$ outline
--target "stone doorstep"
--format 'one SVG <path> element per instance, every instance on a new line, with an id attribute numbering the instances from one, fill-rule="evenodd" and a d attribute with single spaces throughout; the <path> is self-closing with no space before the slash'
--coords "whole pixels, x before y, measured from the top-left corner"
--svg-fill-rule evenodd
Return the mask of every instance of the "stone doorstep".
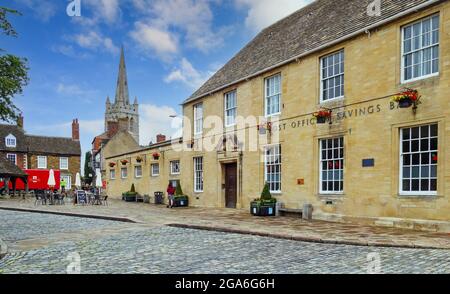
<path id="1" fill-rule="evenodd" d="M 289 240 L 312 243 L 332 244 L 347 245 L 369 247 L 407 248 L 412 249 L 437 249 L 446 250 L 450 249 L 450 246 L 441 246 L 437 245 L 435 246 L 417 243 L 396 241 L 398 242 L 377 240 L 375 241 L 367 241 L 355 239 L 332 238 L 309 237 L 297 235 L 273 233 L 248 230 L 236 229 L 214 226 L 209 226 L 193 225 L 173 223 L 166 225 L 170 227 L 189 229 L 209 231 L 238 234 L 272 238 L 279 239 Z"/>

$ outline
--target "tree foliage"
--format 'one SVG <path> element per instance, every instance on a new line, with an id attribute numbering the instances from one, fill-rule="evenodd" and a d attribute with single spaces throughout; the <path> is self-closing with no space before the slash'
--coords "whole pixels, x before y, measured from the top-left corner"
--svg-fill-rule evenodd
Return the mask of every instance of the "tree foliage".
<path id="1" fill-rule="evenodd" d="M 84 171 L 84 180 L 86 184 L 92 184 L 94 172 L 92 166 L 91 167 L 92 158 L 92 154 L 89 150 L 89 152 L 86 152 L 85 156 Z"/>
<path id="2" fill-rule="evenodd" d="M 272 198 L 272 196 L 270 192 L 270 187 L 268 183 L 266 183 L 262 192 L 261 196 L 261 200 L 271 200 Z"/>
<path id="3" fill-rule="evenodd" d="M 177 188 L 176 186 L 175 196 L 184 196 L 181 186 L 181 183 L 178 183 Z"/>
<path id="4" fill-rule="evenodd" d="M 16 120 L 18 116 L 19 110 L 14 104 L 13 101 L 14 96 L 23 93 L 23 88 L 29 83 L 28 73 L 27 60 L 10 54 L 3 54 L 4 50 L 0 48 L 0 73 L 0 120 L 7 121 Z M 0 31 L 5 35 L 15 37 L 18 35 L 7 18 L 8 13 L 13 14 L 20 14 L 19 12 L 4 7 L 0 7 Z"/>

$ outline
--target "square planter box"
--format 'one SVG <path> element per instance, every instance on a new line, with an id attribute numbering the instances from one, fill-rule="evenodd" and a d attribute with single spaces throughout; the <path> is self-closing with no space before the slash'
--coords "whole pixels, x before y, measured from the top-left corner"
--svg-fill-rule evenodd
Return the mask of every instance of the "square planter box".
<path id="1" fill-rule="evenodd" d="M 173 207 L 187 207 L 189 206 L 189 202 L 188 198 L 184 198 L 178 199 L 175 198 L 173 201 Z"/>
<path id="2" fill-rule="evenodd" d="M 137 196 L 124 196 L 122 197 L 125 202 L 136 202 Z"/>
<path id="3" fill-rule="evenodd" d="M 255 203 L 252 203 L 251 206 L 251 214 L 255 216 L 276 216 L 276 204 L 271 204 L 259 205 Z"/>

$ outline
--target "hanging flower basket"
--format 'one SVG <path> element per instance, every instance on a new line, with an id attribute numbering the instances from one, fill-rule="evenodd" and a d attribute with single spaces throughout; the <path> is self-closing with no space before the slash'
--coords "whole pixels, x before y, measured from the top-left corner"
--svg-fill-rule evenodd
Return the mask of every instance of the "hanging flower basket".
<path id="1" fill-rule="evenodd" d="M 144 159 L 140 156 L 139 155 L 136 159 L 136 162 L 141 163 L 143 160 Z"/>
<path id="2" fill-rule="evenodd" d="M 121 160 L 122 165 L 127 165 L 128 164 L 128 160 Z"/>
<path id="3" fill-rule="evenodd" d="M 415 107 L 421 103 L 420 99 L 421 97 L 417 90 L 408 88 L 405 88 L 403 92 L 399 93 L 392 98 L 393 102 L 397 102 L 400 109 L 401 108 L 408 108 L 414 105 Z"/>
<path id="4" fill-rule="evenodd" d="M 264 135 L 266 132 L 267 131 L 271 132 L 272 130 L 272 124 L 271 122 L 267 122 L 265 123 L 260 124 L 257 126 L 257 130 L 258 130 L 260 134 Z"/>
<path id="5" fill-rule="evenodd" d="M 312 115 L 316 118 L 318 124 L 322 124 L 326 123 L 327 120 L 331 118 L 332 114 L 332 111 L 327 109 L 322 109 Z"/>
<path id="6" fill-rule="evenodd" d="M 159 160 L 160 156 L 160 154 L 155 152 L 155 153 L 152 154 L 153 159 L 155 160 Z"/>
<path id="7" fill-rule="evenodd" d="M 110 163 L 109 164 L 110 167 L 115 167 L 116 163 L 112 162 Z"/>

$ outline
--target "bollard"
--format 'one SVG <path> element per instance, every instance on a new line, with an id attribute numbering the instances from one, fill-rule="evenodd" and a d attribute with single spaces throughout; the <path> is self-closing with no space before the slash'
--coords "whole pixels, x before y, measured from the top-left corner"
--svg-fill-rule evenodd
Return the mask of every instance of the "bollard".
<path id="1" fill-rule="evenodd" d="M 305 204 L 303 208 L 302 218 L 305 220 L 312 220 L 313 207 L 312 204 Z"/>

